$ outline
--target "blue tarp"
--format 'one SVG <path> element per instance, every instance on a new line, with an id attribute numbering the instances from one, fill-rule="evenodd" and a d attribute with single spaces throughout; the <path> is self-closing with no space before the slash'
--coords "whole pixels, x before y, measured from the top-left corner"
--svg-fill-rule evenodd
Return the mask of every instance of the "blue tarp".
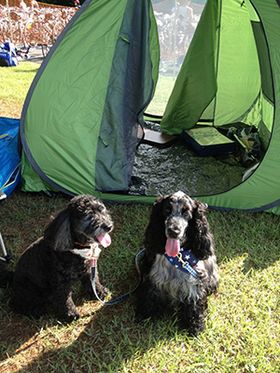
<path id="1" fill-rule="evenodd" d="M 19 119 L 0 117 L 0 191 L 6 195 L 10 195 L 14 190 L 20 181 L 20 163 L 19 140 L 19 125 L 20 121 Z"/>

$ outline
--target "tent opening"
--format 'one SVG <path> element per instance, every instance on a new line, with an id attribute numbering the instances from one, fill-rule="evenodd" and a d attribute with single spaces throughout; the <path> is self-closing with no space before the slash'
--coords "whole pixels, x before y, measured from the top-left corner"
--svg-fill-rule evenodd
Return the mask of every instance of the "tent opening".
<path id="1" fill-rule="evenodd" d="M 158 80 L 154 96 L 146 111 L 148 113 L 159 116 L 163 115 L 168 99 L 170 95 L 192 39 L 206 2 L 206 0 L 152 0 L 153 9 L 156 20 L 160 50 L 160 59 Z"/>
<path id="2" fill-rule="evenodd" d="M 129 193 L 151 195 L 164 194 L 180 189 L 194 196 L 217 194 L 230 190 L 250 177 L 258 167 L 265 154 L 271 135 L 274 113 L 274 98 L 268 46 L 262 22 L 252 2 L 231 0 L 226 2 L 210 0 L 156 0 L 152 2 L 157 22 L 161 55 L 158 82 L 154 97 L 147 110 L 148 113 L 156 114 L 156 118 L 147 114 L 144 131 L 147 135 L 137 148 Z M 165 143 L 149 141 L 150 133 L 164 134 L 172 137 Z"/>

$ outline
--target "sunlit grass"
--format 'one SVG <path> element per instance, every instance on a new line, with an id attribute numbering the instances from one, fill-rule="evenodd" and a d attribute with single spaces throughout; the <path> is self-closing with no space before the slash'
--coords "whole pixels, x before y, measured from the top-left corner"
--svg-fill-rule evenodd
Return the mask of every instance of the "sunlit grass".
<path id="1" fill-rule="evenodd" d="M 174 76 L 169 76 L 159 75 L 159 79 L 158 80 L 156 90 L 153 99 L 150 104 L 146 110 L 147 113 L 152 114 L 159 115 L 163 115 L 165 108 L 171 93 L 176 80 Z"/>
<path id="2" fill-rule="evenodd" d="M 23 103 L 29 88 L 34 77 L 40 65 L 34 62 L 20 62 L 18 66 L 12 67 L 0 67 L 0 88 L 1 92 L 0 97 L 0 116 L 4 117 L 8 117 L 19 118 L 21 113 Z"/>

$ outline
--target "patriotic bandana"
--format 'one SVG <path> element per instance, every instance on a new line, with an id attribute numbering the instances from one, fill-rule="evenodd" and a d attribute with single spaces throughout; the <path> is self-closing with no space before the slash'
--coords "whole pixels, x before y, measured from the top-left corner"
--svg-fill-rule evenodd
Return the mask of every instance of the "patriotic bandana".
<path id="1" fill-rule="evenodd" d="M 192 253 L 191 250 L 181 248 L 177 256 L 173 257 L 166 254 L 164 254 L 168 261 L 176 268 L 186 273 L 190 273 L 193 277 L 198 278 L 198 274 L 195 268 L 198 261 Z"/>

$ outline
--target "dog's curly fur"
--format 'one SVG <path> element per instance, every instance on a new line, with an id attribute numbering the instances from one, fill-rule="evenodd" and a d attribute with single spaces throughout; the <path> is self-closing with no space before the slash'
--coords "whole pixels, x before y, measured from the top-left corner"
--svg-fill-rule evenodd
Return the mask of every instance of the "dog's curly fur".
<path id="1" fill-rule="evenodd" d="M 191 198 L 182 192 L 177 192 L 170 195 L 158 198 L 153 207 L 148 225 L 146 229 L 144 243 L 145 252 L 141 268 L 143 280 L 136 294 L 136 319 L 140 321 L 149 317 L 156 318 L 160 316 L 166 311 L 177 311 L 180 325 L 192 335 L 196 335 L 204 329 L 205 312 L 207 308 L 207 297 L 218 289 L 218 272 L 213 239 L 205 213 L 207 206 L 200 202 Z M 189 274 L 176 269 L 165 257 L 165 247 L 167 238 L 179 239 L 181 247 L 189 248 L 198 260 L 196 268 L 200 277 L 196 278 Z"/>
<path id="2" fill-rule="evenodd" d="M 109 213 L 103 203 L 91 195 L 81 195 L 72 198 L 66 208 L 59 212 L 46 228 L 43 236 L 29 246 L 19 259 L 14 272 L 11 287 L 11 298 L 10 303 L 13 310 L 18 313 L 37 318 L 51 310 L 61 320 L 68 322 L 80 317 L 72 298 L 72 289 L 75 282 L 80 279 L 87 292 L 92 291 L 89 277 L 91 264 L 89 260 L 81 256 L 77 250 L 89 247 L 92 252 L 92 256 L 98 257 L 100 250 L 97 237 L 113 230 L 113 224 Z M 106 295 L 106 290 L 100 283 L 97 276 L 96 281 L 97 291 L 101 297 Z M 7 276 L 11 281 L 11 272 Z"/>

